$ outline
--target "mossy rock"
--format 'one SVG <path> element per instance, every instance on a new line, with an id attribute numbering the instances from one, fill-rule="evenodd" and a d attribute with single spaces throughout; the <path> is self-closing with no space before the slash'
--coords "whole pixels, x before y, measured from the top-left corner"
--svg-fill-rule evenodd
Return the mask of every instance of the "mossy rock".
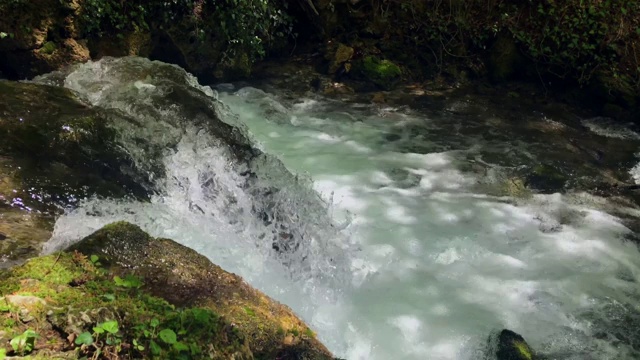
<path id="1" fill-rule="evenodd" d="M 0 80 L 0 172 L 0 232 L 4 238 L 0 244 L 0 267 L 11 266 L 20 261 L 38 254 L 42 243 L 50 237 L 55 217 L 62 209 L 87 196 L 96 195 L 112 197 L 134 196 L 144 200 L 147 196 L 146 189 L 138 184 L 140 180 L 135 176 L 136 172 L 129 164 L 128 158 L 115 144 L 115 132 L 108 127 L 109 116 L 78 101 L 71 91 L 58 87 L 6 81 Z"/>
<path id="2" fill-rule="evenodd" d="M 539 164 L 533 168 L 530 173 L 526 175 L 526 186 L 532 189 L 534 189 L 543 193 L 555 193 L 564 190 L 569 179 L 566 175 L 562 173 L 560 169 L 551 165 L 545 164 Z"/>
<path id="3" fill-rule="evenodd" d="M 330 75 L 334 75 L 343 64 L 349 61 L 353 56 L 355 51 L 354 48 L 341 43 L 338 44 L 335 50 L 330 58 L 331 62 L 329 66 L 328 73 Z"/>
<path id="4" fill-rule="evenodd" d="M 124 277 L 132 273 L 143 280 L 142 291 L 162 299 L 179 308 L 197 307 L 207 309 L 220 315 L 229 323 L 233 323 L 236 329 L 244 336 L 252 353 L 256 358 L 267 359 L 332 359 L 331 354 L 314 336 L 305 323 L 298 318 L 289 308 L 271 299 L 246 283 L 241 277 L 223 270 L 198 253 L 171 240 L 153 238 L 136 226 L 123 222 L 119 222 L 106 226 L 73 246 L 70 250 L 80 252 L 88 256 L 97 254 L 104 269 L 114 276 Z"/>
<path id="5" fill-rule="evenodd" d="M 41 51 L 46 54 L 50 55 L 51 54 L 55 51 L 57 47 L 54 41 L 48 41 L 42 46 Z"/>
<path id="6" fill-rule="evenodd" d="M 507 179 L 502 185 L 502 190 L 505 195 L 514 197 L 519 198 L 528 198 L 532 196 L 531 190 L 527 188 L 524 181 L 521 179 L 516 177 L 512 177 Z"/>
<path id="7" fill-rule="evenodd" d="M 402 69 L 397 65 L 389 60 L 383 60 L 375 56 L 367 56 L 354 64 L 354 70 L 367 80 L 373 83 L 383 89 L 388 90 L 392 89 L 400 80 L 402 75 Z"/>
<path id="8" fill-rule="evenodd" d="M 503 329 L 498 336 L 498 341 L 496 355 L 497 360 L 537 360 L 536 354 L 532 350 L 522 336 L 508 329 Z"/>
<path id="9" fill-rule="evenodd" d="M 129 160 L 124 152 L 119 149 L 115 141 L 115 131 L 109 127 L 110 116 L 79 101 L 71 91 L 60 87 L 5 81 L 0 80 L 0 136 L 3 140 L 0 144 L 0 155 L 10 158 L 20 165 L 20 176 L 24 184 L 34 186 L 49 184 L 47 189 L 50 194 L 55 195 L 55 190 L 73 193 L 74 189 L 89 188 L 91 192 L 107 196 L 120 196 L 127 195 L 134 190 L 141 191 L 135 180 L 122 174 L 121 167 L 126 165 Z"/>
<path id="10" fill-rule="evenodd" d="M 32 350 L 24 351 L 34 359 L 76 359 L 83 356 L 100 359 L 160 358 L 165 359 L 254 359 L 245 336 L 231 323 L 218 314 L 208 309 L 193 307 L 176 308 L 164 300 L 140 290 L 134 282 L 140 280 L 129 273 L 119 280 L 103 266 L 99 258 L 68 252 L 31 259 L 25 264 L 0 275 L 0 289 L 3 294 L 11 294 L 2 299 L 0 318 L 4 331 L 0 337 L 0 348 L 11 349 L 10 340 L 28 330 L 33 330 L 37 333 Z M 111 330 L 99 332 L 95 328 L 106 328 L 108 323 Z M 19 355 L 14 350 L 6 355 Z"/>

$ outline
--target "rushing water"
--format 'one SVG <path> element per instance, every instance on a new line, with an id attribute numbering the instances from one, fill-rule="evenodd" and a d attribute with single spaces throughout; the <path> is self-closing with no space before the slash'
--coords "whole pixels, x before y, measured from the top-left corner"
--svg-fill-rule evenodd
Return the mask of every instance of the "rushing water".
<path id="1" fill-rule="evenodd" d="M 496 119 L 455 117 L 449 112 L 422 112 L 345 103 L 314 96 L 287 101 L 252 87 L 221 86 L 219 95 L 174 67 L 132 58 L 85 64 L 66 74 L 56 74 L 37 80 L 71 87 L 93 105 L 124 112 L 138 121 L 112 125 L 122 133 L 121 144 L 149 174 L 156 192 L 149 203 L 90 198 L 59 219 L 46 252 L 64 246 L 109 222 L 123 219 L 136 223 L 155 236 L 170 237 L 202 253 L 226 269 L 239 274 L 256 287 L 293 308 L 336 355 L 351 359 L 481 359 L 490 333 L 507 327 L 522 334 L 535 350 L 556 359 L 631 359 L 640 357 L 640 256 L 636 245 L 624 239 L 632 232 L 616 217 L 605 212 L 610 208 L 636 218 L 639 212 L 611 204 L 608 200 L 579 192 L 511 197 L 504 190 L 505 179 L 564 151 L 544 142 L 547 138 L 519 134 L 496 125 Z M 265 152 L 243 160 L 232 147 L 217 139 L 202 112 L 192 111 L 194 106 L 215 107 L 219 117 L 245 131 L 256 147 Z M 183 105 L 162 101 L 178 92 L 188 88 L 189 99 Z M 626 148 L 639 146 L 634 136 L 615 140 Z M 585 133 L 584 137 L 603 144 L 611 138 Z M 579 163 L 567 165 L 573 169 L 587 166 Z"/>

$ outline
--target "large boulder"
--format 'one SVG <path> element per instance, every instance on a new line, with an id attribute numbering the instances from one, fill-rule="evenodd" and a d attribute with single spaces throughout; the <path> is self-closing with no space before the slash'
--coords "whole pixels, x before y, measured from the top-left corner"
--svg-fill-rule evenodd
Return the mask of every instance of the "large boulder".
<path id="1" fill-rule="evenodd" d="M 146 198 L 146 191 L 132 175 L 135 171 L 127 165 L 127 156 L 114 143 L 115 132 L 108 127 L 108 119 L 106 115 L 80 102 L 71 91 L 57 87 L 5 81 L 0 80 L 0 172 L 0 267 L 10 266 L 38 253 L 42 243 L 50 237 L 54 218 L 66 207 L 87 196 L 95 195 L 118 197 L 132 195 L 142 198 Z"/>
<path id="2" fill-rule="evenodd" d="M 224 317 L 228 323 L 233 324 L 244 336 L 253 355 L 258 358 L 279 359 L 332 359 L 331 354 L 316 338 L 307 325 L 294 314 L 290 308 L 271 299 L 249 285 L 240 277 L 224 270 L 196 252 L 171 240 L 153 238 L 136 226 L 123 222 L 108 225 L 70 248 L 88 256 L 97 255 L 105 269 L 112 275 L 122 277 L 133 274 L 143 280 L 142 290 L 154 296 L 164 299 L 177 307 L 195 307 L 209 309 Z"/>
<path id="3" fill-rule="evenodd" d="M 0 335 L 0 348 L 9 349 L 7 355 L 31 355 L 35 358 L 75 359 L 83 356 L 96 359 L 131 359 L 144 358 L 167 359 L 257 359 L 308 360 L 333 359 L 330 353 L 315 337 L 312 331 L 287 307 L 278 303 L 245 283 L 240 277 L 225 271 L 194 251 L 167 239 L 154 239 L 137 227 L 127 223 L 113 223 L 87 237 L 68 251 L 31 259 L 24 264 L 0 274 L 1 311 L 4 325 Z M 19 344 L 11 339 L 22 339 Z"/>

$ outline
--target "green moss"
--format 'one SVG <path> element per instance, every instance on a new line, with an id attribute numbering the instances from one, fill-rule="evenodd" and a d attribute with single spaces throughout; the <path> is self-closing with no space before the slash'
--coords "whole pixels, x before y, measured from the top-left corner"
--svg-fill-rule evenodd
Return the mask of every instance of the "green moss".
<path id="1" fill-rule="evenodd" d="M 55 51 L 57 47 L 55 43 L 51 41 L 48 41 L 42 46 L 41 51 L 46 54 L 51 54 Z"/>
<path id="2" fill-rule="evenodd" d="M 523 360 L 532 360 L 532 354 L 531 350 L 528 345 L 524 342 L 520 341 L 514 341 L 513 344 L 514 346 L 522 357 Z"/>
<path id="3" fill-rule="evenodd" d="M 256 316 L 256 315 L 255 311 L 251 308 L 249 307 L 244 307 L 245 312 L 250 316 Z"/>
<path id="4" fill-rule="evenodd" d="M 362 61 L 362 71 L 365 77 L 366 77 L 377 85 L 385 89 L 390 89 L 400 78 L 402 71 L 400 67 L 388 60 L 381 60 L 374 56 L 367 56 Z"/>
<path id="5" fill-rule="evenodd" d="M 118 286 L 113 280 L 113 275 L 97 266 L 83 255 L 78 253 L 60 253 L 30 260 L 26 264 L 3 274 L 0 284 L 3 294 L 29 295 L 46 300 L 46 305 L 34 306 L 27 309 L 35 319 L 27 323 L 16 320 L 23 309 L 13 308 L 0 318 L 0 323 L 10 336 L 5 341 L 29 328 L 39 329 L 37 352 L 44 354 L 66 340 L 68 336 L 76 337 L 85 332 L 93 333 L 93 328 L 102 322 L 116 320 L 119 331 L 111 345 L 104 343 L 98 346 L 104 352 L 127 354 L 137 357 L 152 358 L 150 347 L 152 341 L 156 344 L 159 358 L 185 358 L 192 359 L 209 358 L 209 345 L 213 346 L 217 352 L 216 358 L 225 359 L 235 354 L 249 355 L 242 336 L 225 331 L 229 326 L 220 316 L 211 310 L 194 307 L 179 309 L 162 299 L 133 288 Z M 90 357 L 99 348 L 73 343 L 70 352 L 77 351 Z M 163 331 L 177 334 L 175 344 L 159 335 Z M 121 222 L 109 226 L 110 230 L 124 230 Z M 125 231 L 120 236 L 140 235 Z M 11 349 L 8 343 L 0 346 Z M 94 338 L 101 335 L 92 334 Z M 34 358 L 41 356 L 36 353 Z"/>
<path id="6" fill-rule="evenodd" d="M 312 337 L 311 338 L 315 337 L 315 333 L 309 328 L 308 327 L 305 331 L 305 335 L 308 337 Z"/>

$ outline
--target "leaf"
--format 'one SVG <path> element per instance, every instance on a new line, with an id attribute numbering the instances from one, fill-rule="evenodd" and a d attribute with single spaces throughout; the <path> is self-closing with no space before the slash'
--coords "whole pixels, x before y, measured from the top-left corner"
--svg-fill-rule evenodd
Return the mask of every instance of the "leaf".
<path id="1" fill-rule="evenodd" d="M 110 321 L 108 321 L 103 323 L 100 325 L 99 326 L 103 328 L 106 331 L 112 334 L 114 334 L 118 332 L 118 322 L 114 320 Z"/>
<path id="2" fill-rule="evenodd" d="M 153 340 L 151 340 L 149 346 L 150 349 L 152 354 L 156 356 L 160 355 L 162 351 L 161 347 Z"/>
<path id="3" fill-rule="evenodd" d="M 174 349 L 179 352 L 182 351 L 188 351 L 189 349 L 189 347 L 185 344 L 181 342 L 178 341 L 174 343 L 173 346 Z"/>
<path id="4" fill-rule="evenodd" d="M 93 329 L 94 333 L 99 334 L 101 334 L 105 332 L 105 330 L 101 327 L 94 327 Z"/>
<path id="5" fill-rule="evenodd" d="M 91 255 L 90 257 L 90 261 L 95 264 L 96 263 L 99 261 L 99 257 L 96 255 Z"/>
<path id="6" fill-rule="evenodd" d="M 37 336 L 36 332 L 28 328 L 24 333 L 15 337 L 10 341 L 10 345 L 11 345 L 15 352 L 28 353 L 32 351 L 34 346 L 35 340 Z"/>
<path id="7" fill-rule="evenodd" d="M 115 299 L 115 295 L 113 294 L 104 294 L 101 296 L 104 300 L 109 301 L 114 301 Z"/>
<path id="8" fill-rule="evenodd" d="M 160 323 L 158 319 L 157 318 L 153 318 L 150 322 L 150 326 L 154 328 L 158 326 Z"/>
<path id="9" fill-rule="evenodd" d="M 161 340 L 167 344 L 171 345 L 176 343 L 177 339 L 176 333 L 173 330 L 169 329 L 164 329 L 160 331 L 158 335 Z"/>
<path id="10" fill-rule="evenodd" d="M 129 274 L 124 277 L 124 279 L 117 276 L 114 277 L 114 282 L 119 286 L 129 288 L 138 288 L 142 286 L 142 282 L 141 279 L 135 276 Z"/>
<path id="11" fill-rule="evenodd" d="M 138 350 L 138 351 L 142 351 L 146 349 L 145 348 L 143 345 L 139 344 L 137 340 L 135 338 L 133 341 L 134 348 Z"/>
<path id="12" fill-rule="evenodd" d="M 6 357 L 6 349 L 4 348 L 0 348 L 0 360 L 4 360 Z"/>
<path id="13" fill-rule="evenodd" d="M 89 345 L 93 344 L 94 341 L 91 333 L 89 332 L 84 332 L 78 336 L 75 340 L 75 344 L 78 345 Z"/>
<path id="14" fill-rule="evenodd" d="M 0 32 L 0 39 L 3 39 L 7 37 L 9 35 L 5 32 Z"/>

